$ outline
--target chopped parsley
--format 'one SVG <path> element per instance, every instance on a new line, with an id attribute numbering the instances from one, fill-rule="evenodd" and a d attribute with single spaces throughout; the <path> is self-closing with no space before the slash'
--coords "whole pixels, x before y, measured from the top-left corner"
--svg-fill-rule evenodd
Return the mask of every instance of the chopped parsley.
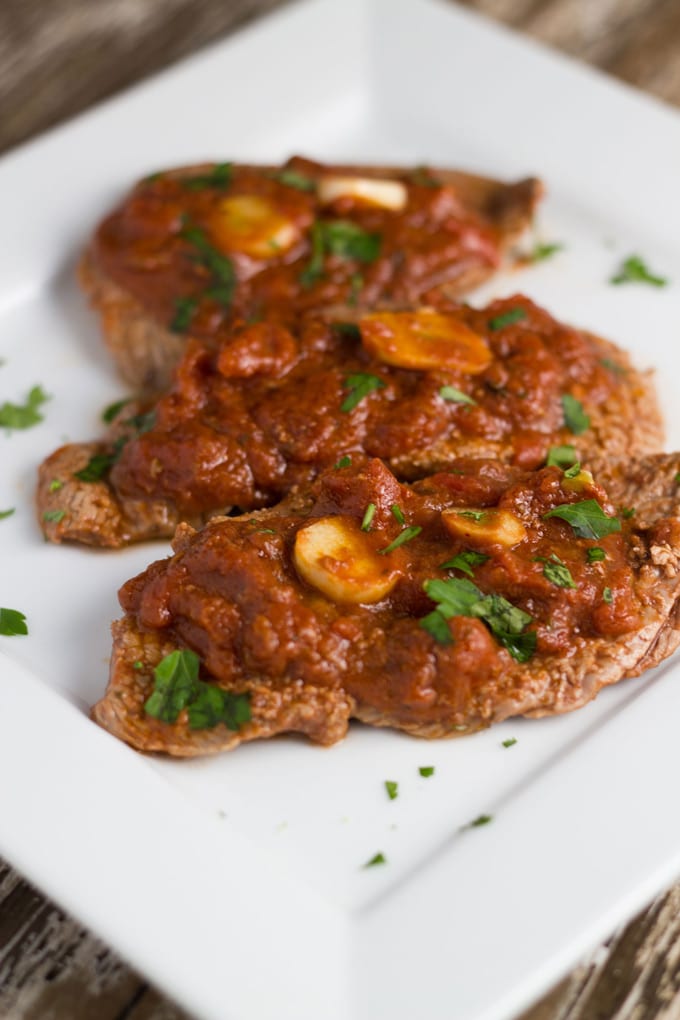
<path id="1" fill-rule="evenodd" d="M 536 561 L 543 563 L 543 576 L 549 581 L 558 587 L 575 589 L 577 587 L 567 566 L 556 554 L 551 554 L 550 558 L 536 557 Z"/>
<path id="2" fill-rule="evenodd" d="M 0 520 L 6 519 L 11 516 L 15 513 L 15 508 L 10 508 L 0 512 Z"/>
<path id="3" fill-rule="evenodd" d="M 199 175 L 182 179 L 182 184 L 185 189 L 193 191 L 211 188 L 220 189 L 226 189 L 231 182 L 233 167 L 232 163 L 219 163 L 211 171 L 206 174 Z"/>
<path id="4" fill-rule="evenodd" d="M 59 479 L 55 478 L 50 481 L 49 487 L 49 492 L 52 493 L 60 490 L 63 486 L 63 481 Z"/>
<path id="5" fill-rule="evenodd" d="M 577 453 L 574 447 L 570 445 L 564 445 L 551 447 L 548 453 L 546 464 L 548 466 L 555 466 L 566 470 L 577 462 Z"/>
<path id="6" fill-rule="evenodd" d="M 350 392 L 341 405 L 340 411 L 346 413 L 352 410 L 371 392 L 386 387 L 384 381 L 377 376 L 367 373 L 356 373 L 347 377 L 344 381 L 344 388 L 348 389 Z"/>
<path id="7" fill-rule="evenodd" d="M 578 461 L 570 467 L 564 470 L 563 477 L 567 479 L 573 479 L 577 477 L 581 474 L 581 467 Z"/>
<path id="8" fill-rule="evenodd" d="M 199 303 L 199 297 L 180 297 L 175 300 L 175 314 L 169 325 L 169 329 L 173 332 L 178 333 L 183 333 L 188 330 L 197 307 Z"/>
<path id="9" fill-rule="evenodd" d="M 559 242 L 551 243 L 536 243 L 531 253 L 530 257 L 532 262 L 536 262 L 545 261 L 564 249 L 565 245 Z"/>
<path id="10" fill-rule="evenodd" d="M 627 373 L 627 369 L 611 359 L 606 357 L 604 357 L 599 359 L 601 364 L 610 371 L 617 375 L 623 375 Z"/>
<path id="11" fill-rule="evenodd" d="M 28 629 L 25 615 L 19 611 L 7 608 L 0 608 L 0 635 L 5 636 L 13 636 L 28 635 Z"/>
<path id="12" fill-rule="evenodd" d="M 388 796 L 390 800 L 396 799 L 398 795 L 398 783 L 395 781 L 387 780 L 384 785 Z"/>
<path id="13" fill-rule="evenodd" d="M 606 559 L 606 553 L 601 547 L 592 547 L 587 550 L 587 562 L 591 563 L 603 561 Z"/>
<path id="14" fill-rule="evenodd" d="M 132 398 L 124 398 L 110 404 L 102 411 L 101 418 L 102 421 L 107 424 L 111 424 L 123 408 L 130 402 Z"/>
<path id="15" fill-rule="evenodd" d="M 21 430 L 29 428 L 43 421 L 44 417 L 40 410 L 41 406 L 50 399 L 40 385 L 35 385 L 30 391 L 24 404 L 17 404 L 6 402 L 0 406 L 0 426 L 12 430 Z"/>
<path id="16" fill-rule="evenodd" d="M 561 400 L 563 409 L 565 426 L 575 435 L 579 435 L 586 431 L 590 425 L 590 420 L 579 400 L 569 394 L 563 394 Z"/>
<path id="17" fill-rule="evenodd" d="M 476 522 L 480 522 L 486 515 L 486 511 L 466 510 L 462 510 L 460 511 L 456 511 L 456 515 L 460 517 L 473 520 Z"/>
<path id="18" fill-rule="evenodd" d="M 505 748 L 509 748 L 513 746 L 518 742 L 516 738 L 512 737 L 502 741 L 502 746 Z"/>
<path id="19" fill-rule="evenodd" d="M 543 515 L 544 519 L 555 517 L 559 518 L 570 524 L 578 537 L 589 539 L 597 539 L 621 530 L 621 524 L 618 518 L 606 515 L 597 501 L 593 499 L 589 499 L 575 503 L 557 506 Z"/>
<path id="20" fill-rule="evenodd" d="M 454 640 L 447 622 L 447 618 L 436 609 L 419 621 L 420 627 L 429 633 L 439 645 L 445 646 L 453 644 Z"/>
<path id="21" fill-rule="evenodd" d="M 387 863 L 386 862 L 386 857 L 382 852 L 378 852 L 362 866 L 365 868 L 368 868 Z"/>
<path id="22" fill-rule="evenodd" d="M 146 412 L 137 414 L 124 421 L 123 424 L 130 426 L 135 429 L 138 434 L 143 434 L 154 428 L 156 423 L 156 410 L 152 409 Z"/>
<path id="23" fill-rule="evenodd" d="M 680 472 L 679 472 L 675 474 L 674 479 L 675 484 L 680 484 Z"/>
<path id="24" fill-rule="evenodd" d="M 473 577 L 473 567 L 480 565 L 489 560 L 489 555 L 472 550 L 467 550 L 455 555 L 454 557 L 441 565 L 440 569 L 457 569 L 464 573 L 469 577 Z"/>
<path id="25" fill-rule="evenodd" d="M 355 307 L 358 303 L 360 294 L 364 284 L 364 279 L 361 274 L 355 273 L 350 278 L 350 291 L 347 300 L 348 305 Z"/>
<path id="26" fill-rule="evenodd" d="M 421 777 L 427 778 L 432 776 L 435 772 L 435 766 L 421 766 L 418 770 Z"/>
<path id="27" fill-rule="evenodd" d="M 174 723 L 183 709 L 187 710 L 190 729 L 211 728 L 222 722 L 229 730 L 237 730 L 252 717 L 248 694 L 235 694 L 212 684 L 206 683 L 198 679 L 199 667 L 199 658 L 194 652 L 184 649 L 175 651 L 164 657 L 154 670 L 155 689 L 144 705 L 147 714 L 163 722 Z"/>
<path id="28" fill-rule="evenodd" d="M 376 504 L 372 502 L 368 504 L 362 520 L 361 527 L 361 531 L 369 531 L 376 512 Z"/>
<path id="29" fill-rule="evenodd" d="M 664 287 L 669 283 L 668 279 L 654 274 L 650 271 L 641 257 L 637 255 L 631 255 L 623 261 L 616 274 L 609 279 L 610 284 L 617 285 L 634 282 L 648 284 L 657 287 Z"/>
<path id="30" fill-rule="evenodd" d="M 331 328 L 334 332 L 346 337 L 358 343 L 361 341 L 361 334 L 359 326 L 357 324 L 350 322 L 335 322 L 331 324 Z"/>
<path id="31" fill-rule="evenodd" d="M 476 406 L 477 402 L 472 398 L 455 387 L 449 385 L 445 385 L 439 389 L 439 394 L 445 401 L 469 405 Z"/>
<path id="32" fill-rule="evenodd" d="M 442 181 L 435 177 L 431 170 L 427 166 L 421 165 L 414 168 L 409 175 L 412 183 L 420 186 L 436 188 L 442 186 Z"/>
<path id="33" fill-rule="evenodd" d="M 323 275 L 324 263 L 324 256 L 328 254 L 365 263 L 373 262 L 379 256 L 381 244 L 381 235 L 377 233 L 369 233 L 350 221 L 336 220 L 334 221 L 316 221 L 311 228 L 311 258 L 300 278 L 303 286 L 310 287 Z"/>
<path id="34" fill-rule="evenodd" d="M 118 455 L 112 453 L 110 454 L 95 454 L 91 457 L 86 466 L 78 471 L 74 472 L 74 477 L 82 481 L 90 483 L 101 480 L 109 471 L 118 458 Z"/>
<path id="35" fill-rule="evenodd" d="M 613 597 L 612 592 L 610 587 L 605 587 L 603 591 L 603 601 L 608 604 L 611 604 L 613 601 Z"/>
<path id="36" fill-rule="evenodd" d="M 522 308 L 518 307 L 509 310 L 496 316 L 489 320 L 488 325 L 490 329 L 495 331 L 520 321 L 527 317 L 527 312 Z"/>
<path id="37" fill-rule="evenodd" d="M 480 815 L 468 824 L 467 828 L 471 828 L 484 826 L 488 824 L 492 821 L 493 817 L 494 816 L 484 815 Z"/>
<path id="38" fill-rule="evenodd" d="M 379 554 L 384 555 L 390 553 L 417 536 L 422 531 L 422 527 L 418 526 L 410 526 L 403 529 L 397 537 L 387 546 L 383 549 L 379 550 Z"/>
<path id="39" fill-rule="evenodd" d="M 191 244 L 199 254 L 194 258 L 200 265 L 206 268 L 211 275 L 212 281 L 209 287 L 205 292 L 205 296 L 214 300 L 218 303 L 228 307 L 231 303 L 236 283 L 236 277 L 233 263 L 229 257 L 223 254 L 209 242 L 204 232 L 198 228 L 191 226 L 185 226 L 180 236 Z"/>
<path id="40" fill-rule="evenodd" d="M 311 192 L 315 191 L 317 185 L 315 179 L 292 168 L 285 168 L 273 174 L 274 179 L 287 186 L 303 192 Z"/>
<path id="41" fill-rule="evenodd" d="M 634 507 L 621 507 L 620 510 L 621 517 L 624 519 L 628 519 L 632 518 L 635 514 L 636 510 Z"/>
<path id="42" fill-rule="evenodd" d="M 401 508 L 395 504 L 391 506 L 391 512 L 394 517 L 401 526 L 405 526 L 405 519 Z"/>
<path id="43" fill-rule="evenodd" d="M 469 579 L 449 578 L 445 580 L 426 580 L 423 586 L 427 595 L 438 604 L 436 610 L 420 621 L 420 625 L 439 641 L 436 631 L 438 626 L 433 620 L 438 614 L 445 619 L 459 615 L 482 619 L 498 642 L 517 662 L 525 662 L 532 656 L 536 646 L 536 634 L 532 631 L 526 631 L 526 627 L 533 621 L 531 616 L 499 595 L 484 595 Z M 444 643 L 451 643 L 451 633 Z"/>
<path id="44" fill-rule="evenodd" d="M 335 469 L 339 469 L 351 466 L 352 461 L 350 455 L 344 455 L 338 460 L 334 466 Z"/>
<path id="45" fill-rule="evenodd" d="M 43 514 L 43 519 L 45 522 L 56 523 L 60 523 L 66 515 L 66 511 L 62 509 L 55 510 L 46 510 Z"/>
<path id="46" fill-rule="evenodd" d="M 143 663 L 141 660 L 137 660 L 132 664 L 132 668 L 138 671 L 143 669 Z"/>

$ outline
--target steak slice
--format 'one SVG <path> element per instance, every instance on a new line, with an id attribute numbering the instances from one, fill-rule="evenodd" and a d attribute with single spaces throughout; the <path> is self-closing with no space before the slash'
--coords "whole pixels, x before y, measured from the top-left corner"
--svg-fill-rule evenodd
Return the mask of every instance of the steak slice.
<path id="1" fill-rule="evenodd" d="M 238 328 L 220 345 L 191 341 L 180 364 L 172 390 L 158 401 L 153 412 L 135 415 L 124 407 L 109 436 L 98 444 L 63 446 L 40 467 L 37 511 L 48 539 L 116 547 L 138 540 L 172 535 L 179 520 L 198 525 L 233 508 L 246 511 L 272 504 L 349 454 L 380 457 L 400 479 L 412 480 L 447 468 L 460 456 L 491 457 L 532 469 L 544 463 L 552 445 L 574 447 L 576 457 L 604 472 L 613 461 L 659 450 L 663 432 L 649 376 L 634 369 L 625 353 L 603 339 L 559 323 L 525 297 L 514 296 L 478 310 L 441 299 L 437 307 L 361 315 L 357 322 L 329 323 L 315 316 L 304 317 L 293 330 L 268 321 Z M 101 470 L 93 481 L 81 468 L 94 458 Z"/>
<path id="2" fill-rule="evenodd" d="M 680 494 L 677 481 L 680 453 L 644 458 L 619 471 L 608 495 L 583 469 L 549 467 L 533 473 L 487 460 L 461 458 L 452 472 L 401 485 L 379 460 L 362 461 L 326 472 L 312 486 L 274 508 L 235 518 L 213 520 L 199 533 L 184 524 L 177 531 L 174 556 L 156 563 L 120 589 L 124 618 L 113 625 L 114 645 L 109 688 L 91 712 L 95 721 L 137 749 L 189 756 L 231 749 L 240 742 L 287 731 L 302 732 L 324 745 L 342 739 L 350 718 L 432 739 L 470 733 L 512 716 L 562 713 L 583 706 L 603 687 L 637 675 L 669 655 L 680 642 Z M 241 721 L 235 723 L 230 700 L 240 705 Z M 196 664 L 192 678 L 170 664 L 187 667 Z"/>
<path id="3" fill-rule="evenodd" d="M 327 166 L 297 157 L 278 168 L 220 164 L 184 168 L 153 175 L 138 184 L 119 207 L 101 222 L 80 264 L 80 282 L 101 317 L 104 338 L 124 379 L 137 390 L 162 390 L 168 386 L 187 334 L 210 338 L 237 320 L 265 314 L 286 322 L 300 311 L 338 306 L 369 307 L 388 302 L 415 303 L 436 289 L 458 297 L 489 277 L 500 265 L 503 255 L 529 224 L 543 188 L 534 178 L 510 184 L 456 171 L 385 167 Z"/>

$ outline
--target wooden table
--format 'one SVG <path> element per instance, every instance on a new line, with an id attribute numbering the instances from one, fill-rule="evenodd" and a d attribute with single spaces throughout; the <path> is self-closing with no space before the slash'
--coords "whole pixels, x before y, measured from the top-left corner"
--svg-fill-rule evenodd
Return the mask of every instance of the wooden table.
<path id="1" fill-rule="evenodd" d="M 281 4 L 281 0 L 53 0 L 3 0 L 0 9 L 0 152 Z M 176 1020 L 188 1017 L 121 962 L 113 952 L 28 885 L 11 868 L 0 862 L 0 1017 L 24 1020 Z M 680 106 L 680 0 L 464 0 L 467 4 Z M 670 1020 L 680 1017 L 680 883 L 592 954 L 520 1020 Z"/>

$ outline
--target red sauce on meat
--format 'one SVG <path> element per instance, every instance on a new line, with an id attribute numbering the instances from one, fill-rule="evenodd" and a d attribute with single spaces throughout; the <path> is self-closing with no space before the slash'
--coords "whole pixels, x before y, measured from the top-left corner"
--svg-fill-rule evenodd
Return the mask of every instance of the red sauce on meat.
<path id="1" fill-rule="evenodd" d="M 410 486 L 401 485 L 380 462 L 357 463 L 322 475 L 304 509 L 272 511 L 266 518 L 238 518 L 209 524 L 201 531 L 179 530 L 174 558 L 156 564 L 121 588 L 121 604 L 143 629 L 163 628 L 181 646 L 198 652 L 208 675 L 233 689 L 249 678 L 271 677 L 273 683 L 295 681 L 344 688 L 359 704 L 406 725 L 488 718 L 488 703 L 521 698 L 528 676 L 543 684 L 541 669 L 551 656 L 566 658 L 581 653 L 583 639 L 620 636 L 641 626 L 640 607 L 628 558 L 627 528 L 596 540 L 580 538 L 565 520 L 543 517 L 552 507 L 595 499 L 609 516 L 615 514 L 602 488 L 586 479 L 578 493 L 567 487 L 562 470 L 552 467 L 532 474 L 496 462 L 461 459 L 453 473 L 441 473 Z M 300 578 L 293 562 L 296 532 L 315 518 L 337 515 L 360 522 L 370 502 L 376 507 L 370 533 L 376 546 L 384 549 L 406 526 L 423 530 L 387 556 L 401 577 L 387 598 L 373 605 L 349 605 L 331 600 Z M 422 587 L 428 579 L 462 578 L 464 573 L 441 565 L 471 547 L 489 557 L 474 567 L 474 583 L 483 594 L 500 595 L 532 617 L 525 629 L 536 634 L 536 648 L 526 670 L 514 670 L 511 656 L 481 619 L 456 614 L 447 622 L 452 643 L 441 644 L 419 623 L 435 606 Z M 454 538 L 441 521 L 443 508 L 505 508 L 526 527 L 526 538 L 511 548 L 493 541 Z M 573 580 L 573 587 L 561 587 L 544 575 L 544 560 L 557 556 Z M 590 563 L 586 552 L 596 546 L 604 551 L 604 560 Z M 403 524 L 393 514 L 395 503 L 403 511 Z"/>

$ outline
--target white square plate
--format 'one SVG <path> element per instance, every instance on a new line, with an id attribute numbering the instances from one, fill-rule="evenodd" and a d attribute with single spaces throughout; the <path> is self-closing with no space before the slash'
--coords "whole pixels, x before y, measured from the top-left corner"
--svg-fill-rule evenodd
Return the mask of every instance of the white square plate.
<path id="1" fill-rule="evenodd" d="M 476 299 L 523 290 L 560 316 L 620 341 L 642 366 L 655 366 L 671 446 L 680 446 L 680 405 L 673 393 L 680 368 L 680 118 L 659 105 L 438 0 L 308 0 L 204 53 L 5 158 L 0 165 L 3 244 L 0 258 L 0 400 L 19 400 L 38 382 L 51 393 L 43 425 L 1 436 L 0 509 L 16 505 L 15 515 L 1 522 L 0 604 L 26 612 L 31 635 L 0 640 L 0 849 L 12 862 L 196 1015 L 218 1020 L 498 1020 L 521 1009 L 593 944 L 680 872 L 680 814 L 674 809 L 679 761 L 680 672 L 676 664 L 603 693 L 594 705 L 564 718 L 510 723 L 462 741 L 431 743 L 357 726 L 341 745 L 324 751 L 290 738 L 249 746 L 215 760 L 171 763 L 135 754 L 89 722 L 86 709 L 105 689 L 109 621 L 118 615 L 116 588 L 167 548 L 152 544 L 113 554 L 44 545 L 33 517 L 35 467 L 60 441 L 97 435 L 101 408 L 122 394 L 72 276 L 77 253 L 96 221 L 135 179 L 159 167 L 211 158 L 270 161 L 298 152 L 328 159 L 462 166 L 505 178 L 538 173 L 550 186 L 539 232 L 566 245 L 552 261 L 494 280 Z M 607 284 L 622 258 L 637 251 L 673 282 L 665 289 Z M 494 817 L 485 828 L 463 829 L 483 812 Z M 388 801 L 384 780 L 399 781 L 399 799 Z M 388 858 L 383 867 L 361 867 L 378 850 Z M 421 765 L 437 766 L 433 778 L 419 777 Z"/>

